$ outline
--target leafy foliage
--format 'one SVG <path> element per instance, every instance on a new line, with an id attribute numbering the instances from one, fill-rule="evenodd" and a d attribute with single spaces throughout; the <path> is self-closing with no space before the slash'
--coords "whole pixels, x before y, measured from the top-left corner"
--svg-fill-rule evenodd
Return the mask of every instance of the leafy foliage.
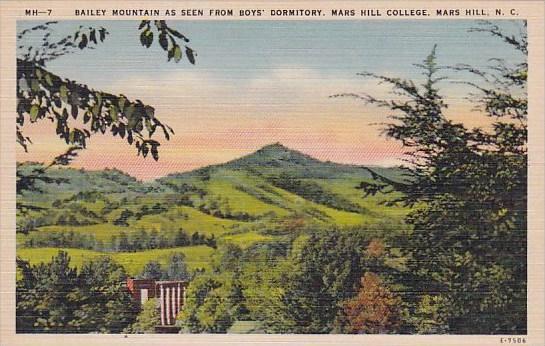
<path id="1" fill-rule="evenodd" d="M 269 181 L 275 186 L 297 194 L 308 200 L 334 208 L 351 212 L 362 212 L 363 208 L 360 206 L 340 196 L 325 190 L 325 189 L 316 183 L 309 181 L 305 181 L 301 179 L 296 179 L 286 173 L 282 173 L 278 176 L 269 177 Z"/>
<path id="2" fill-rule="evenodd" d="M 491 130 L 471 129 L 447 119 L 444 112 L 447 106 L 437 86 L 445 77 L 436 76 L 441 71 L 436 62 L 435 48 L 419 67 L 423 70 L 424 81 L 420 86 L 412 81 L 367 73 L 363 74 L 390 85 L 401 98 L 393 100 L 381 100 L 369 95 L 338 95 L 358 97 L 368 103 L 393 110 L 392 123 L 386 125 L 385 135 L 400 141 L 406 148 L 410 182 L 395 183 L 376 174 L 379 184 L 362 182 L 361 187 L 369 195 L 391 187 L 404 193 L 398 201 L 417 207 L 407 216 L 407 221 L 414 229 L 402 243 L 409 258 L 409 270 L 418 275 L 413 291 L 422 292 L 423 299 L 435 301 L 437 309 L 432 313 L 428 310 L 427 317 L 436 316 L 433 330 L 454 333 L 526 333 L 526 291 L 527 117 L 526 70 L 527 40 L 523 29 L 519 38 L 503 34 L 497 27 L 485 21 L 475 31 L 488 33 L 501 38 L 520 53 L 523 61 L 510 66 L 504 61 L 492 59 L 490 69 L 482 71 L 465 65 L 453 66 L 450 70 L 467 72 L 482 79 L 481 83 L 467 83 L 477 91 L 470 96 L 482 111 L 491 118 Z M 429 304 L 420 302 L 417 309 Z"/>
<path id="3" fill-rule="evenodd" d="M 92 133 L 104 133 L 108 131 L 114 136 L 125 138 L 128 144 L 137 146 L 138 153 L 146 157 L 150 152 L 154 159 L 158 159 L 157 149 L 160 143 L 150 138 L 157 129 L 161 129 L 168 140 L 173 132 L 169 126 L 162 123 L 154 115 L 155 111 L 153 107 L 143 104 L 140 100 L 132 101 L 123 95 L 115 95 L 91 89 L 86 85 L 62 78 L 50 72 L 33 62 L 17 59 L 17 137 L 20 144 L 27 150 L 27 140 L 22 133 L 22 128 L 27 121 L 33 123 L 44 119 L 48 119 L 56 124 L 56 134 L 68 144 L 86 147 L 86 142 Z M 71 126 L 70 119 L 82 121 L 77 125 Z"/>
<path id="4" fill-rule="evenodd" d="M 142 20 L 139 26 L 139 30 L 141 30 L 140 39 L 141 44 L 147 48 L 151 46 L 153 42 L 154 36 L 152 27 L 154 26 L 158 35 L 158 42 L 162 49 L 168 52 L 168 62 L 172 59 L 177 63 L 182 59 L 184 53 L 190 63 L 195 65 L 195 58 L 196 54 L 193 49 L 186 45 L 182 48 L 178 41 L 179 40 L 184 43 L 188 43 L 189 39 L 178 31 L 168 26 L 164 20 L 157 20 L 153 21 L 153 26 L 151 20 Z"/>
<path id="5" fill-rule="evenodd" d="M 160 325 L 160 318 L 157 299 L 153 298 L 144 303 L 141 311 L 136 318 L 136 322 L 130 326 L 130 327 L 127 331 L 132 333 L 143 334 L 150 333 L 154 333 L 156 326 Z"/>
<path id="6" fill-rule="evenodd" d="M 57 41 L 51 40 L 54 25 L 58 22 L 51 21 L 22 31 L 17 36 L 19 44 L 18 49 L 22 52 L 17 59 L 17 141 L 26 151 L 31 139 L 23 134 L 23 126 L 28 122 L 32 123 L 47 119 L 56 124 L 56 134 L 68 144 L 85 148 L 87 140 L 92 134 L 109 132 L 114 136 L 126 139 L 127 143 L 136 146 L 138 155 L 145 157 L 149 154 L 157 161 L 159 142 L 151 138 L 156 130 L 161 130 L 168 141 L 174 131 L 155 117 L 155 109 L 139 100 L 131 100 L 123 95 L 116 95 L 93 89 L 84 84 L 61 77 L 47 70 L 46 63 L 79 50 L 92 48 L 107 39 L 108 31 L 102 27 L 95 28 L 79 26 L 76 32 Z M 163 49 L 168 51 L 168 60 L 181 61 L 182 53 L 178 40 L 188 43 L 189 39 L 174 29 L 168 26 L 165 21 L 153 21 L 158 33 L 159 43 Z M 154 40 L 150 22 L 145 20 L 140 23 L 142 45 L 149 48 Z M 32 32 L 43 32 L 42 45 L 38 47 L 26 46 L 25 39 Z M 186 45 L 185 54 L 191 63 L 195 64 L 195 52 Z"/>
<path id="7" fill-rule="evenodd" d="M 191 281 L 192 276 L 189 270 L 185 261 L 185 255 L 182 253 L 174 253 L 169 259 L 166 268 L 163 268 L 159 262 L 154 260 L 147 263 L 144 267 L 141 274 L 140 273 L 139 278 L 143 279 L 166 280 L 174 280 Z"/>
<path id="8" fill-rule="evenodd" d="M 90 332 L 119 333 L 134 321 L 137 310 L 124 284 L 126 276 L 123 268 L 107 257 L 102 257 L 88 262 L 83 265 L 79 273 L 75 268 L 70 268 L 70 258 L 65 252 L 59 251 L 58 255 L 52 258 L 52 262 L 31 266 L 28 262 L 18 259 L 17 267 L 21 274 L 21 279 L 17 281 L 16 301 L 17 307 L 17 320 L 16 327 L 18 332 L 75 333 Z"/>
<path id="9" fill-rule="evenodd" d="M 320 232 L 316 231 L 294 243 L 291 253 L 286 262 L 279 264 L 277 275 L 273 282 L 280 287 L 274 287 L 272 297 L 261 306 L 263 310 L 261 317 L 266 331 L 278 333 L 290 332 L 295 333 L 329 333 L 342 328 L 343 321 L 339 319 L 343 302 L 357 294 L 360 284 L 361 274 L 371 270 L 376 270 L 388 275 L 392 270 L 385 267 L 380 259 L 373 254 L 372 256 L 366 251 L 370 241 L 365 234 L 357 231 L 349 232 Z"/>
<path id="10" fill-rule="evenodd" d="M 343 317 L 347 320 L 345 328 L 348 333 L 363 333 L 367 334 L 396 333 L 401 321 L 401 299 L 390 291 L 383 283 L 379 276 L 368 271 L 361 279 L 361 287 L 357 296 L 347 301 L 343 305 Z"/>
<path id="11" fill-rule="evenodd" d="M 233 324 L 239 318 L 245 313 L 246 309 L 243 305 L 244 298 L 242 294 L 239 269 L 242 252 L 240 248 L 229 244 L 225 247 L 219 249 L 214 258 L 212 268 L 212 273 L 203 273 L 195 277 L 188 288 L 186 305 L 178 317 L 179 323 L 183 328 L 192 333 L 225 333 Z"/>

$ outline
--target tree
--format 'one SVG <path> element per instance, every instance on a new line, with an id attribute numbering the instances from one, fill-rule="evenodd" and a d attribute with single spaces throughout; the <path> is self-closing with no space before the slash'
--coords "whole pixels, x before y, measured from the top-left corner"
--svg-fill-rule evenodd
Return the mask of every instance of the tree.
<path id="1" fill-rule="evenodd" d="M 102 257 L 84 263 L 80 271 L 79 277 L 80 283 L 77 288 L 77 293 L 79 300 L 79 306 L 74 314 L 75 318 L 70 324 L 80 332 L 89 332 L 120 333 L 129 325 L 134 322 L 138 309 L 125 284 L 127 276 L 123 267 L 107 256 L 100 256 Z"/>
<path id="2" fill-rule="evenodd" d="M 142 229 L 138 232 L 133 234 L 132 239 L 132 249 L 136 251 L 149 248 L 149 237 L 146 231 Z"/>
<path id="3" fill-rule="evenodd" d="M 365 233 L 358 230 L 341 232 L 328 230 L 329 231 L 314 231 L 294 243 L 290 255 L 286 261 L 280 263 L 274 269 L 276 276 L 273 280 L 278 286 L 271 289 L 269 296 L 263 304 L 261 318 L 267 332 L 282 333 L 329 333 L 340 329 L 338 318 L 342 307 L 342 302 L 355 296 L 359 290 L 361 274 L 370 269 L 380 271 L 386 275 L 390 275 L 390 270 L 383 266 L 379 266 L 379 262 L 375 257 L 367 255 L 367 250 L 369 242 Z M 256 308 L 251 306 L 252 311 Z"/>
<path id="4" fill-rule="evenodd" d="M 151 333 L 155 333 L 155 327 L 160 325 L 160 318 L 158 306 L 158 299 L 152 298 L 144 303 L 141 311 L 136 318 L 136 322 L 131 325 L 129 332 L 141 334 Z"/>
<path id="5" fill-rule="evenodd" d="M 119 333 L 135 320 L 137 309 L 124 283 L 126 276 L 123 268 L 106 256 L 84 263 L 78 275 L 76 268 L 70 268 L 70 259 L 66 252 L 60 251 L 49 263 L 43 263 L 33 266 L 21 259 L 17 259 L 17 267 L 22 277 L 17 281 L 16 300 L 16 327 L 18 332 L 67 333 L 87 333 L 91 332 L 112 333 Z"/>
<path id="6" fill-rule="evenodd" d="M 158 248 L 158 236 L 159 234 L 157 230 L 155 229 L 154 229 L 150 232 L 149 243 L 149 248 L 152 249 Z"/>
<path id="7" fill-rule="evenodd" d="M 188 288 L 186 305 L 178 317 L 179 324 L 186 330 L 192 333 L 225 333 L 232 325 L 236 319 L 239 308 L 239 302 L 241 298 L 229 275 L 207 274 L 200 274 L 191 283 Z"/>
<path id="8" fill-rule="evenodd" d="M 175 235 L 174 242 L 174 246 L 178 247 L 190 245 L 190 240 L 188 235 L 183 229 L 179 229 Z"/>
<path id="9" fill-rule="evenodd" d="M 131 245 L 129 242 L 127 234 L 125 232 L 121 232 L 119 235 L 118 247 L 119 251 L 130 251 L 131 249 Z"/>
<path id="10" fill-rule="evenodd" d="M 212 273 L 197 273 L 190 284 L 186 295 L 187 302 L 178 318 L 180 325 L 186 330 L 192 333 L 225 333 L 236 320 L 247 313 L 240 277 L 241 258 L 242 250 L 234 245 L 228 244 L 224 247 L 220 247 L 212 259 Z"/>
<path id="11" fill-rule="evenodd" d="M 160 280 L 164 277 L 164 273 L 161 265 L 158 261 L 154 260 L 152 260 L 145 264 L 140 275 L 139 276 L 140 279 L 145 279 Z"/>
<path id="12" fill-rule="evenodd" d="M 128 219 L 134 215 L 134 214 L 131 210 L 125 209 L 121 212 L 121 213 L 119 217 L 113 221 L 114 226 L 115 225 L 122 226 L 128 226 Z"/>
<path id="13" fill-rule="evenodd" d="M 241 248 L 234 244 L 228 243 L 218 249 L 215 255 L 212 259 L 212 263 L 213 271 L 217 273 L 228 272 L 236 272 L 240 271 L 240 261 L 243 253 Z"/>
<path id="14" fill-rule="evenodd" d="M 92 134 L 109 132 L 114 136 L 125 137 L 129 145 L 135 144 L 139 155 L 146 157 L 149 153 L 157 160 L 159 143 L 151 138 L 157 129 L 161 129 L 167 141 L 173 133 L 171 128 L 161 122 L 154 114 L 154 108 L 143 103 L 139 100 L 133 101 L 122 95 L 115 95 L 92 89 L 86 85 L 57 76 L 46 69 L 47 62 L 87 48 L 93 48 L 106 39 L 109 32 L 103 27 L 92 27 L 86 28 L 81 25 L 73 34 L 56 41 L 50 39 L 57 22 L 51 21 L 19 32 L 17 36 L 20 54 L 17 60 L 17 141 L 26 151 L 31 138 L 24 136 L 22 128 L 26 122 L 36 122 L 47 119 L 56 123 L 56 134 L 68 144 L 84 148 L 87 140 Z M 145 20 L 139 23 L 141 45 L 149 49 L 154 40 L 154 31 L 158 37 L 157 43 L 168 53 L 168 60 L 180 61 L 182 57 L 182 44 L 185 50 L 185 55 L 190 63 L 195 64 L 194 52 L 187 44 L 190 40 L 162 20 L 151 21 Z M 24 39 L 31 33 L 43 32 L 42 45 L 38 47 L 25 45 Z M 82 120 L 89 127 L 83 128 L 70 125 L 69 117 Z"/>
<path id="15" fill-rule="evenodd" d="M 56 41 L 51 39 L 56 21 L 50 21 L 21 31 L 17 34 L 18 52 L 16 74 L 17 96 L 16 141 L 27 152 L 31 139 L 23 133 L 25 124 L 48 120 L 56 124 L 56 134 L 70 146 L 65 153 L 60 154 L 46 168 L 38 168 L 27 174 L 17 169 L 16 189 L 18 195 L 27 190 L 35 190 L 37 181 L 61 183 L 64 179 L 52 179 L 44 173 L 52 165 L 67 165 L 77 156 L 77 152 L 86 147 L 87 140 L 93 134 L 110 132 L 112 136 L 117 136 L 126 140 L 129 145 L 135 145 L 138 154 L 147 157 L 150 153 L 154 160 L 158 160 L 160 142 L 152 138 L 158 129 L 162 132 L 165 139 L 169 140 L 174 131 L 155 116 L 155 109 L 139 100 L 131 100 L 125 95 L 115 95 L 99 90 L 95 90 L 84 84 L 58 76 L 47 69 L 46 63 L 79 50 L 94 48 L 106 39 L 109 32 L 103 27 L 89 27 L 79 26 L 75 33 Z M 170 27 L 162 20 L 142 20 L 138 27 L 141 45 L 149 49 L 154 40 L 154 31 L 158 38 L 157 42 L 167 53 L 168 61 L 180 62 L 184 53 L 190 63 L 195 64 L 195 52 L 187 44 L 190 40 L 178 31 Z M 31 33 L 42 33 L 42 43 L 36 47 L 25 43 L 25 38 Z M 39 207 L 17 203 L 17 210 L 22 212 L 44 209 Z"/>
<path id="16" fill-rule="evenodd" d="M 59 332 L 72 330 L 68 322 L 73 321 L 76 302 L 72 294 L 78 282 L 77 271 L 69 266 L 70 258 L 66 252 L 59 252 L 57 256 L 53 257 L 51 262 L 47 264 L 42 263 L 36 266 L 32 266 L 27 262 L 17 258 L 17 266 L 22 275 L 21 279 L 17 281 L 16 300 L 17 307 L 16 328 L 18 332 L 32 332 L 36 331 L 47 332 Z"/>
<path id="17" fill-rule="evenodd" d="M 175 280 L 190 281 L 191 277 L 189 270 L 185 261 L 185 255 L 182 253 L 174 253 L 170 258 L 169 263 L 166 270 L 166 279 L 171 280 Z"/>
<path id="18" fill-rule="evenodd" d="M 447 107 L 437 85 L 447 77 L 437 75 L 442 69 L 437 65 L 435 47 L 423 63 L 415 66 L 423 70 L 424 80 L 420 85 L 410 80 L 367 73 L 361 74 L 390 85 L 400 99 L 382 100 L 369 95 L 351 94 L 335 95 L 353 97 L 394 112 L 385 129 L 386 135 L 400 141 L 407 150 L 407 180 L 393 181 L 370 170 L 378 183 L 362 183 L 360 187 L 368 194 L 397 190 L 404 193 L 398 201 L 414 207 L 405 221 L 413 227 L 402 245 L 409 257 L 409 272 L 417 275 L 412 291 L 421 292 L 422 299 L 434 300 L 437 312 L 430 315 L 440 316 L 434 330 L 456 333 L 526 333 L 526 289 L 527 109 L 526 83 L 528 70 L 527 61 L 527 40 L 524 26 L 519 37 L 505 34 L 499 27 L 483 21 L 480 26 L 471 31 L 486 32 L 504 41 L 520 53 L 521 61 L 511 64 L 493 57 L 489 70 L 480 70 L 467 65 L 458 65 L 447 69 L 472 73 L 473 80 L 465 84 L 476 90 L 470 95 L 492 123 L 490 132 L 479 128 L 471 129 L 447 119 L 444 112 Z M 419 310 L 423 301 L 416 301 L 414 310 Z"/>
<path id="19" fill-rule="evenodd" d="M 377 334 L 382 333 L 396 333 L 401 323 L 401 299 L 392 293 L 384 284 L 378 275 L 368 271 L 361 279 L 361 286 L 357 296 L 343 303 L 343 317 L 347 320 L 345 330 L 349 333 Z"/>

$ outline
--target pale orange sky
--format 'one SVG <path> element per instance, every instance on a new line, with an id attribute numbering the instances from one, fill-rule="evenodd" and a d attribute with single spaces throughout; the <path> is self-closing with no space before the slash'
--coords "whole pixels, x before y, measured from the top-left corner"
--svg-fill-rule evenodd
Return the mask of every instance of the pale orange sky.
<path id="1" fill-rule="evenodd" d="M 473 22 L 448 27 L 443 20 L 433 35 L 415 39 L 407 46 L 408 29 L 417 37 L 420 32 L 430 32 L 430 28 L 414 22 L 401 23 L 406 32 L 396 31 L 391 25 L 372 24 L 359 28 L 353 23 L 320 24 L 330 26 L 330 37 L 323 43 L 315 24 L 305 22 L 293 23 L 192 23 L 186 30 L 199 54 L 195 67 L 183 61 L 179 65 L 168 64 L 157 57 L 164 58 L 164 52 L 140 48 L 133 26 L 108 22 L 112 36 L 105 47 L 54 61 L 49 68 L 60 75 L 84 82 L 95 88 L 114 93 L 120 93 L 154 106 L 156 116 L 173 128 L 176 134 L 170 141 L 160 139 L 159 162 L 136 156 L 136 150 L 123 140 L 106 135 L 94 135 L 71 166 L 92 169 L 115 167 L 141 179 L 148 180 L 174 172 L 190 170 L 207 165 L 221 163 L 252 152 L 267 144 L 278 142 L 319 159 L 343 163 L 385 166 L 399 164 L 402 150 L 399 144 L 380 135 L 381 126 L 372 124 L 386 121 L 387 111 L 364 105 L 361 101 L 348 98 L 329 98 L 334 94 L 346 92 L 367 92 L 376 96 L 392 97 L 384 85 L 356 76 L 358 72 L 369 70 L 383 74 L 420 78 L 413 64 L 421 61 L 436 41 L 444 42 L 438 49 L 438 59 L 447 62 L 453 61 L 479 64 L 499 49 L 493 44 L 480 43 L 478 60 L 466 61 L 474 56 L 467 52 L 467 42 L 459 38 Z M 53 124 L 44 121 L 25 126 L 24 131 L 34 142 L 25 154 L 21 147 L 17 149 L 17 161 L 47 161 L 66 150 L 64 142 L 57 138 Z M 449 116 L 470 126 L 484 126 L 489 121 L 483 116 L 471 111 L 472 106 L 464 98 L 463 86 L 445 84 L 445 92 L 449 97 Z M 113 46 L 121 42 L 128 45 L 121 50 Z M 156 55 L 149 68 L 145 68 L 149 62 L 151 53 Z M 128 37 L 134 36 L 136 43 L 126 43 Z M 285 34 L 297 34 L 289 40 Z M 388 43 L 380 39 L 390 35 Z"/>

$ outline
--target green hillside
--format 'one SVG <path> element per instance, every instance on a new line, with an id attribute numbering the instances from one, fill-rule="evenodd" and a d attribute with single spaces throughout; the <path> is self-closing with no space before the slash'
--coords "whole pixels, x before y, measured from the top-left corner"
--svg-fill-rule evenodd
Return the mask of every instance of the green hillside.
<path id="1" fill-rule="evenodd" d="M 137 252 L 122 252 L 111 254 L 107 254 L 124 267 L 129 275 L 137 275 L 145 264 L 151 260 L 155 260 L 162 264 L 166 264 L 170 256 L 176 253 L 183 253 L 187 258 L 186 262 L 190 269 L 208 269 L 210 260 L 213 249 L 205 246 L 192 246 L 180 248 L 162 249 L 149 250 Z M 68 252 L 71 259 L 71 265 L 79 269 L 83 262 L 103 255 L 105 254 L 97 251 L 68 248 L 23 248 L 18 250 L 18 256 L 29 261 L 32 264 L 37 264 L 41 262 L 48 262 L 61 250 Z"/>
<path id="2" fill-rule="evenodd" d="M 18 195 L 17 203 L 31 208 L 18 211 L 18 254 L 32 261 L 48 260 L 55 248 L 70 248 L 75 257 L 83 258 L 76 249 L 94 254 L 109 253 L 127 266 L 132 274 L 145 264 L 144 260 L 130 263 L 123 259 L 133 256 L 142 259 L 154 258 L 154 251 L 163 252 L 175 247 L 206 247 L 212 254 L 216 243 L 232 243 L 246 248 L 257 242 L 268 242 L 296 236 L 310 227 L 340 230 L 347 228 L 359 228 L 364 231 L 394 232 L 401 227 L 402 219 L 407 210 L 398 206 L 385 206 L 383 202 L 396 196 L 388 195 L 364 196 L 356 187 L 363 181 L 372 181 L 371 170 L 394 180 L 404 179 L 402 169 L 347 165 L 320 161 L 302 153 L 289 149 L 277 143 L 263 147 L 254 153 L 223 164 L 205 167 L 189 172 L 173 174 L 150 182 L 142 182 L 116 169 L 97 171 L 67 168 L 49 168 L 45 174 L 63 182 L 37 183 L 35 189 Z M 40 166 L 35 163 L 20 163 L 17 168 L 21 176 Z M 186 260 L 200 262 L 202 258 L 189 251 Z"/>

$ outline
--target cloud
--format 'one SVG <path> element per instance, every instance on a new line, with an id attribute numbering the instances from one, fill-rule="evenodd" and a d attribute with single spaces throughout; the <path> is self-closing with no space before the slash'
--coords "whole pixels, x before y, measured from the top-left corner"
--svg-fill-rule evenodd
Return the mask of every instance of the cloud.
<path id="1" fill-rule="evenodd" d="M 174 128 L 176 135 L 169 141 L 161 141 L 160 161 L 143 160 L 135 155 L 135 149 L 108 135 L 94 137 L 74 166 L 96 169 L 115 166 L 145 180 L 177 171 L 185 171 L 211 164 L 220 163 L 251 152 L 266 144 L 279 142 L 323 160 L 346 163 L 391 165 L 399 162 L 402 151 L 399 143 L 381 137 L 381 127 L 373 124 L 386 121 L 387 111 L 364 105 L 361 101 L 349 98 L 329 98 L 330 95 L 346 92 L 368 92 L 379 97 L 387 96 L 387 86 L 350 74 L 337 76 L 303 66 L 290 65 L 264 69 L 261 74 L 229 71 L 216 72 L 191 70 L 178 70 L 167 73 L 142 73 L 113 83 L 108 88 L 109 92 L 122 93 L 133 99 L 139 99 L 156 107 L 156 115 Z M 49 136 L 45 143 L 59 140 Z"/>

